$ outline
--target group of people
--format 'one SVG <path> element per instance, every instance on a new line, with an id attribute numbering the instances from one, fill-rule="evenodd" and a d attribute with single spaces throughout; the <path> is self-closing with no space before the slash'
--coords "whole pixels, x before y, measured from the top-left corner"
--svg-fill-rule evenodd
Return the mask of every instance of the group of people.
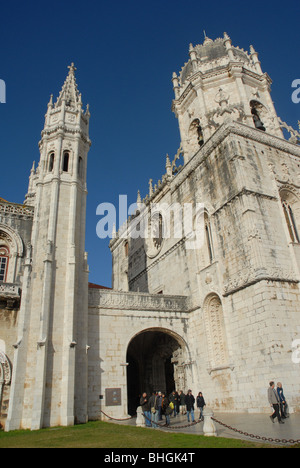
<path id="1" fill-rule="evenodd" d="M 205 406 L 205 401 L 202 392 L 199 392 L 196 400 L 192 393 L 192 390 L 188 390 L 187 395 L 182 391 L 178 392 L 174 390 L 168 397 L 165 392 L 153 392 L 149 398 L 145 391 L 140 399 L 140 405 L 142 408 L 145 419 L 146 427 L 150 427 L 157 428 L 159 422 L 163 421 L 163 416 L 165 416 L 166 427 L 170 425 L 170 418 L 173 414 L 175 418 L 178 414 L 187 415 L 188 422 L 195 422 L 195 403 L 199 411 L 199 421 L 203 420 L 203 410 Z"/>
<path id="2" fill-rule="evenodd" d="M 166 392 L 153 392 L 150 398 L 145 391 L 140 399 L 140 403 L 145 419 L 146 427 L 150 427 L 157 428 L 159 422 L 163 421 L 163 415 L 165 418 L 166 426 L 170 426 L 170 419 L 173 414 L 175 418 L 178 414 L 187 415 L 187 419 L 188 423 L 195 423 L 195 404 L 199 410 L 199 421 L 203 421 L 203 410 L 206 405 L 202 392 L 199 392 L 196 398 L 192 395 L 192 390 L 189 390 L 185 395 L 183 391 L 178 392 L 174 390 L 168 397 Z M 275 389 L 275 382 L 270 381 L 268 391 L 268 400 L 274 411 L 270 418 L 273 423 L 277 417 L 279 424 L 284 424 L 284 420 L 288 418 L 288 407 L 281 382 L 277 382 L 277 386 Z"/>
<path id="3" fill-rule="evenodd" d="M 283 392 L 282 383 L 280 382 L 277 383 L 277 387 L 275 390 L 275 384 L 272 380 L 269 384 L 268 393 L 268 399 L 270 404 L 274 411 L 274 413 L 269 417 L 274 424 L 277 417 L 279 424 L 284 424 L 284 419 L 288 418 L 287 410 L 288 406 Z"/>

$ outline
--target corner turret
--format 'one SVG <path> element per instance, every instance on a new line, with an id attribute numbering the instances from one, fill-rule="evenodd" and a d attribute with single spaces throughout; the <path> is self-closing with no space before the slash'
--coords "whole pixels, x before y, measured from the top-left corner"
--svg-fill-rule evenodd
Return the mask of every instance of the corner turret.
<path id="1" fill-rule="evenodd" d="M 283 136 L 275 109 L 270 94 L 271 80 L 267 73 L 263 73 L 257 53 L 251 45 L 250 53 L 238 47 L 234 47 L 228 34 L 224 33 L 224 37 L 213 40 L 206 36 L 203 44 L 194 46 L 190 43 L 189 50 L 189 60 L 182 68 L 179 74 L 173 73 L 172 79 L 175 98 L 173 102 L 173 110 L 179 122 L 181 142 L 186 164 L 221 125 L 230 121 L 235 121 L 282 138 Z"/>

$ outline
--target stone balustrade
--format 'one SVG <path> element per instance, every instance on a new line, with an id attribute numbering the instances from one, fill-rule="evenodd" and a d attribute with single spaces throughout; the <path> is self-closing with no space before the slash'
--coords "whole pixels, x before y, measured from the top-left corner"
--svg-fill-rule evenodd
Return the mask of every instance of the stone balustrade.
<path id="1" fill-rule="evenodd" d="M 12 309 L 19 308 L 21 296 L 21 292 L 20 285 L 12 283 L 0 283 L 0 301 L 1 307 L 2 307 L 6 309 Z"/>
<path id="2" fill-rule="evenodd" d="M 180 296 L 158 295 L 145 293 L 129 292 L 124 292 L 109 290 L 105 290 L 89 289 L 89 305 L 109 309 L 134 310 L 142 310 L 157 311 L 155 310 L 170 312 L 168 311 L 177 312 L 189 312 L 191 309 L 190 301 L 188 297 Z"/>

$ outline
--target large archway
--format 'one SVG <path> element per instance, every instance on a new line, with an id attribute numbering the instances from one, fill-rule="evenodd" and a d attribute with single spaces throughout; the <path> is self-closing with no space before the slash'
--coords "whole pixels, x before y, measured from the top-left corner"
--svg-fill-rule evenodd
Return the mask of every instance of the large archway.
<path id="1" fill-rule="evenodd" d="M 178 391 L 185 388 L 185 367 L 184 363 L 185 347 L 183 340 L 179 337 L 170 332 L 163 329 L 150 329 L 142 332 L 134 337 L 129 344 L 127 351 L 127 364 L 128 413 L 132 415 L 135 414 L 137 406 L 139 406 L 139 398 L 143 392 L 150 394 L 154 391 L 161 391 L 169 393 L 176 389 Z"/>

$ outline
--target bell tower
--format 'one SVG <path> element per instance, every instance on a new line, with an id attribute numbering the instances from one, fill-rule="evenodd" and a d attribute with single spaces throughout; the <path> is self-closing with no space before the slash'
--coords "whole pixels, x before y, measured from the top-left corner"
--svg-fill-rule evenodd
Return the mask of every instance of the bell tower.
<path id="1" fill-rule="evenodd" d="M 214 41 L 206 36 L 203 44 L 189 47 L 189 60 L 182 68 L 178 76 L 174 71 L 172 80 L 175 96 L 173 103 L 173 110 L 179 122 L 182 149 L 184 154 L 186 164 L 223 123 L 235 121 L 282 138 L 283 136 L 275 109 L 270 95 L 271 79 L 267 73 L 263 73 L 257 53 L 252 45 L 249 52 L 238 47 L 234 47 L 228 34 L 224 32 L 224 37 Z"/>
<path id="2" fill-rule="evenodd" d="M 91 144 L 89 137 L 89 108 L 83 111 L 81 96 L 78 90 L 75 77 L 76 68 L 72 63 L 61 91 L 55 104 L 52 95 L 48 105 L 42 137 L 39 144 L 40 160 L 37 169 L 33 166 L 30 177 L 29 188 L 25 203 L 34 206 L 35 210 L 30 250 L 31 256 L 26 263 L 27 279 L 23 284 L 22 299 L 18 332 L 19 336 L 15 351 L 13 384 L 11 389 L 10 410 L 7 423 L 7 430 L 17 429 L 22 427 L 34 430 L 45 426 L 72 425 L 75 420 L 86 423 L 87 359 L 86 353 L 87 341 L 88 288 L 87 256 L 85 252 L 86 199 L 87 193 L 86 180 L 88 152 Z"/>

